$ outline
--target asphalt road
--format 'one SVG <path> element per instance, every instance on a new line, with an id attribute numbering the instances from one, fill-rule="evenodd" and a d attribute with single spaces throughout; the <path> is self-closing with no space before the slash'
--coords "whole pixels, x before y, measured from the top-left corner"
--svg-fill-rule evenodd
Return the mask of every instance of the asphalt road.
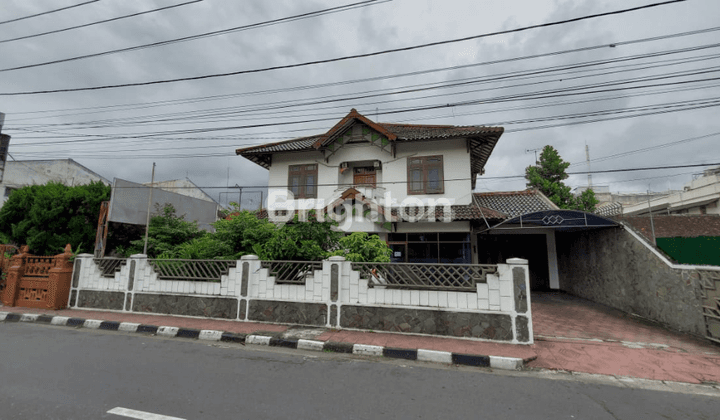
<path id="1" fill-rule="evenodd" d="M 377 418 L 450 419 L 468 418 L 479 419 L 716 419 L 720 410 L 720 398 L 708 396 L 624 388 L 599 384 L 544 379 L 528 373 L 502 374 L 476 368 L 441 367 L 406 361 L 381 361 L 344 355 L 258 348 L 110 332 L 21 323 L 0 323 L 0 419 L 116 419 L 139 418 L 163 420 L 169 417 L 153 417 L 148 413 L 185 419 L 373 419 Z"/>

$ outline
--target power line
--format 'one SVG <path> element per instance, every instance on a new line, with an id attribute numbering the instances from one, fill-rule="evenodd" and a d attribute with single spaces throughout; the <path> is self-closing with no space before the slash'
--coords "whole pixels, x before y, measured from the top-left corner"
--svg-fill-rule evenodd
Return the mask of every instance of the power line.
<path id="1" fill-rule="evenodd" d="M 278 88 L 247 92 L 180 99 L 139 103 L 132 103 L 94 107 L 88 107 L 35 111 L 14 113 L 18 115 L 83 110 L 94 110 L 86 113 L 61 114 L 54 117 L 80 115 L 107 112 L 97 110 L 100 109 L 127 108 L 123 110 L 143 109 L 171 104 L 185 104 L 255 95 L 261 95 L 322 88 L 373 81 L 377 81 L 428 74 L 444 71 L 457 70 L 481 66 L 567 54 L 571 53 L 588 51 L 608 47 L 608 43 L 592 46 L 558 51 L 491 61 L 445 67 L 366 78 L 310 85 L 304 85 L 285 88 Z M 616 41 L 611 45 L 628 45 L 702 34 L 720 30 L 720 26 L 702 29 L 625 41 Z M 16 122 L 32 118 L 15 119 Z M 679 52 L 679 50 L 670 50 Z M 663 54 L 659 52 L 654 54 Z"/>
<path id="2" fill-rule="evenodd" d="M 126 15 L 122 16 L 99 21 L 89 23 L 40 33 L 18 37 L 4 40 L 0 40 L 0 43 L 4 43 L 38 37 L 72 30 L 120 20 L 156 12 L 179 7 L 204 1 L 205 0 L 193 0 L 187 2 L 164 7 Z"/>
<path id="3" fill-rule="evenodd" d="M 5 24 L 40 16 L 58 12 L 61 11 L 70 9 L 97 2 L 100 0 L 92 0 L 81 3 L 65 7 L 44 12 L 13 19 L 0 22 L 0 24 Z"/>
<path id="4" fill-rule="evenodd" d="M 376 56 L 437 46 L 494 36 L 525 31 L 533 29 L 555 26 L 585 20 L 631 12 L 685 1 L 687 0 L 668 0 L 668 1 L 630 8 L 579 17 L 518 28 L 454 39 L 434 42 L 386 50 L 313 61 L 255 69 L 182 78 L 158 80 L 154 81 L 78 88 L 20 92 L 0 93 L 3 96 L 9 96 L 83 91 L 142 86 L 206 79 L 264 72 L 282 69 L 295 68 Z M 6 71 L 28 67 L 25 66 L 0 70 Z"/>
<path id="5" fill-rule="evenodd" d="M 604 156 L 599 158 L 591 159 L 590 162 L 600 162 L 608 160 L 648 151 L 663 148 L 674 146 L 680 144 L 708 138 L 720 135 L 720 132 L 716 132 L 708 134 L 684 139 L 643 148 L 615 154 Z M 570 165 L 571 166 L 575 166 L 587 163 L 585 162 L 577 162 Z"/>
<path id="6" fill-rule="evenodd" d="M 522 100 L 532 100 L 570 96 L 593 94 L 625 90 L 643 89 L 652 87 L 669 86 L 720 80 L 720 77 L 651 84 L 634 86 L 615 87 L 643 81 L 653 81 L 666 79 L 674 77 L 682 77 L 705 74 L 718 71 L 717 67 L 710 68 L 693 71 L 678 72 L 657 76 L 589 84 L 517 94 L 500 96 L 483 99 L 405 108 L 381 112 L 382 115 L 387 115 L 447 108 Z M 265 123 L 250 124 L 230 126 L 165 131 L 131 136 L 135 138 L 172 134 L 187 134 L 255 128 L 301 124 L 334 120 L 336 117 L 321 118 Z M 516 121 L 491 123 L 498 125 L 516 123 Z M 599 87 L 605 87 L 605 89 L 587 90 Z M 81 136 L 94 136 L 90 135 L 77 134 Z M 20 131 L 24 128 L 15 128 Z"/>
<path id="7" fill-rule="evenodd" d="M 513 124 L 526 124 L 532 122 L 550 121 L 554 120 L 584 118 L 603 115 L 624 114 L 635 112 L 637 114 L 613 116 L 607 118 L 576 122 L 571 122 L 545 126 L 537 126 L 514 129 L 506 129 L 505 132 L 523 131 L 546 128 L 581 124 L 595 122 L 638 117 L 639 116 L 704 108 L 714 106 L 720 106 L 720 97 L 670 102 L 656 104 L 581 113 L 559 115 L 506 122 L 498 122 L 494 125 Z M 50 142 L 43 142 L 24 144 L 28 146 L 46 144 L 76 143 L 125 139 L 132 139 L 140 140 L 172 133 L 177 134 L 191 134 L 195 132 L 203 132 L 217 130 L 227 130 L 249 128 L 260 126 L 274 126 L 282 124 L 298 124 L 304 122 L 311 122 L 327 120 L 336 120 L 336 118 L 319 118 L 313 120 L 295 121 L 279 123 L 256 124 L 252 126 L 239 126 L 177 131 L 171 132 L 167 131 L 132 135 L 108 134 L 74 134 L 75 137 L 80 137 L 84 139 Z M 21 128 L 22 131 L 39 132 L 53 133 L 51 131 L 27 129 Z M 229 139 L 239 143 L 243 142 L 237 139 Z M 193 140 L 191 137 L 183 140 Z M 439 107 L 444 108 L 445 104 Z"/>
<path id="8" fill-rule="evenodd" d="M 361 2 L 319 10 L 283 18 L 275 19 L 267 21 L 210 32 L 163 41 L 146 44 L 91 54 L 33 64 L 1 69 L 0 72 L 4 72 L 32 68 L 102 56 L 125 52 L 157 47 L 209 37 L 263 27 L 269 26 L 282 23 L 339 12 L 372 5 L 384 3 L 393 0 L 366 0 Z"/>
<path id="9" fill-rule="evenodd" d="M 533 79 L 547 76 L 551 73 L 557 73 L 563 82 L 580 78 L 605 76 L 613 74 L 677 65 L 720 58 L 720 54 L 712 54 L 703 56 L 668 60 L 659 60 L 655 62 L 629 64 L 606 68 L 601 72 L 589 73 L 596 70 L 588 69 L 595 66 L 686 52 L 693 50 L 718 47 L 720 44 L 712 44 L 706 46 L 621 57 L 608 60 L 600 60 L 528 70 L 503 73 L 492 75 L 451 80 L 450 81 L 411 85 L 392 89 L 380 89 L 356 96 L 347 96 L 350 94 L 340 94 L 317 98 L 305 102 L 287 101 L 263 103 L 261 108 L 227 107 L 180 112 L 90 121 L 39 125 L 27 124 L 34 128 L 47 127 L 97 125 L 77 128 L 105 128 L 124 121 L 136 124 L 155 124 L 178 120 L 188 124 L 218 122 L 223 120 L 206 121 L 221 116 L 234 119 L 239 114 L 251 114 L 256 119 L 266 110 L 275 111 L 266 118 L 276 118 L 278 113 L 294 113 L 298 111 L 277 111 L 279 109 L 290 108 L 329 103 L 353 101 L 355 108 L 399 101 L 405 102 L 451 95 L 463 95 L 490 90 L 515 88 L 557 82 L 557 80 L 544 80 L 521 84 L 507 85 L 442 94 L 438 94 L 399 99 L 378 101 L 358 105 L 355 100 L 393 95 L 418 93 L 431 90 L 457 88 L 473 84 L 486 84 L 513 79 Z M 587 73 L 583 75 L 568 77 L 563 76 L 573 73 Z M 668 73 L 668 75 L 682 76 L 680 72 Z M 621 70 L 605 71 L 619 67 Z M 326 109 L 334 107 L 316 108 L 316 110 Z M 642 78 L 625 80 L 642 80 Z M 13 128 L 19 128 L 16 124 Z M 163 119 L 157 117 L 168 117 Z"/>
<path id="10" fill-rule="evenodd" d="M 630 172 L 654 170 L 663 170 L 683 168 L 711 166 L 720 165 L 720 162 L 716 163 L 706 163 L 647 167 L 625 168 L 612 170 L 590 171 L 576 172 L 568 173 L 568 175 L 579 175 L 609 173 Z M 277 185 L 247 185 L 239 186 L 242 188 L 288 188 L 292 186 L 279 184 Z M 504 179 L 521 178 L 525 178 L 525 174 L 521 175 L 515 175 L 491 177 L 479 177 L 478 180 Z M 318 183 L 315 187 L 337 187 L 352 186 L 352 183 Z M 406 184 L 413 181 L 379 181 L 375 184 L 391 185 Z M 445 179 L 444 182 L 450 182 L 469 181 L 473 179 L 468 177 Z M 227 186 L 203 186 L 198 188 L 207 189 L 231 189 L 239 187 L 229 187 Z M 125 189 L 146 188 L 148 186 L 127 186 L 125 187 L 115 187 Z M 176 187 L 166 187 L 176 189 L 189 189 L 198 187 L 189 187 L 180 186 Z"/>

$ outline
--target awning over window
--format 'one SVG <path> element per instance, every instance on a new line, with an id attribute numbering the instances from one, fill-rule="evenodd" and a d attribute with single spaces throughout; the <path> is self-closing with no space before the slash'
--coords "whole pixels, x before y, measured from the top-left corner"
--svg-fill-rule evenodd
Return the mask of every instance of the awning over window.
<path id="1" fill-rule="evenodd" d="M 562 231 L 581 230 L 596 228 L 617 227 L 618 223 L 606 218 L 590 213 L 574 210 L 544 210 L 514 217 L 496 225 L 488 229 L 489 231 L 500 230 L 511 230 L 534 228 L 553 229 Z"/>

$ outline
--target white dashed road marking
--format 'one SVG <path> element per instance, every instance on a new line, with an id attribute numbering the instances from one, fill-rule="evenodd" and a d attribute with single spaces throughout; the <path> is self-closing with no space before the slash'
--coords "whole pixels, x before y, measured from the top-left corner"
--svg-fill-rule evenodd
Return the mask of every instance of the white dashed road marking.
<path id="1" fill-rule="evenodd" d="M 120 407 L 115 407 L 106 413 L 137 419 L 144 420 L 186 420 L 181 418 L 177 417 L 168 416 L 157 414 L 136 410 L 129 409 Z"/>

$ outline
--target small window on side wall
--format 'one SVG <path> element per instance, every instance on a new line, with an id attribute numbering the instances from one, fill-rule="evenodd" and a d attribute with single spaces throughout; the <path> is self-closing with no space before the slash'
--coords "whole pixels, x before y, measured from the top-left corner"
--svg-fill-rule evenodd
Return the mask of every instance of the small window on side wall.
<path id="1" fill-rule="evenodd" d="M 416 157 L 408 158 L 408 194 L 442 194 L 444 190 L 443 158 L 440 154 L 440 156 L 434 156 Z"/>
<path id="2" fill-rule="evenodd" d="M 303 165 L 290 165 L 289 169 L 288 188 L 293 194 L 296 199 L 305 198 L 317 198 L 317 171 L 318 173 L 317 164 L 305 164 Z"/>

